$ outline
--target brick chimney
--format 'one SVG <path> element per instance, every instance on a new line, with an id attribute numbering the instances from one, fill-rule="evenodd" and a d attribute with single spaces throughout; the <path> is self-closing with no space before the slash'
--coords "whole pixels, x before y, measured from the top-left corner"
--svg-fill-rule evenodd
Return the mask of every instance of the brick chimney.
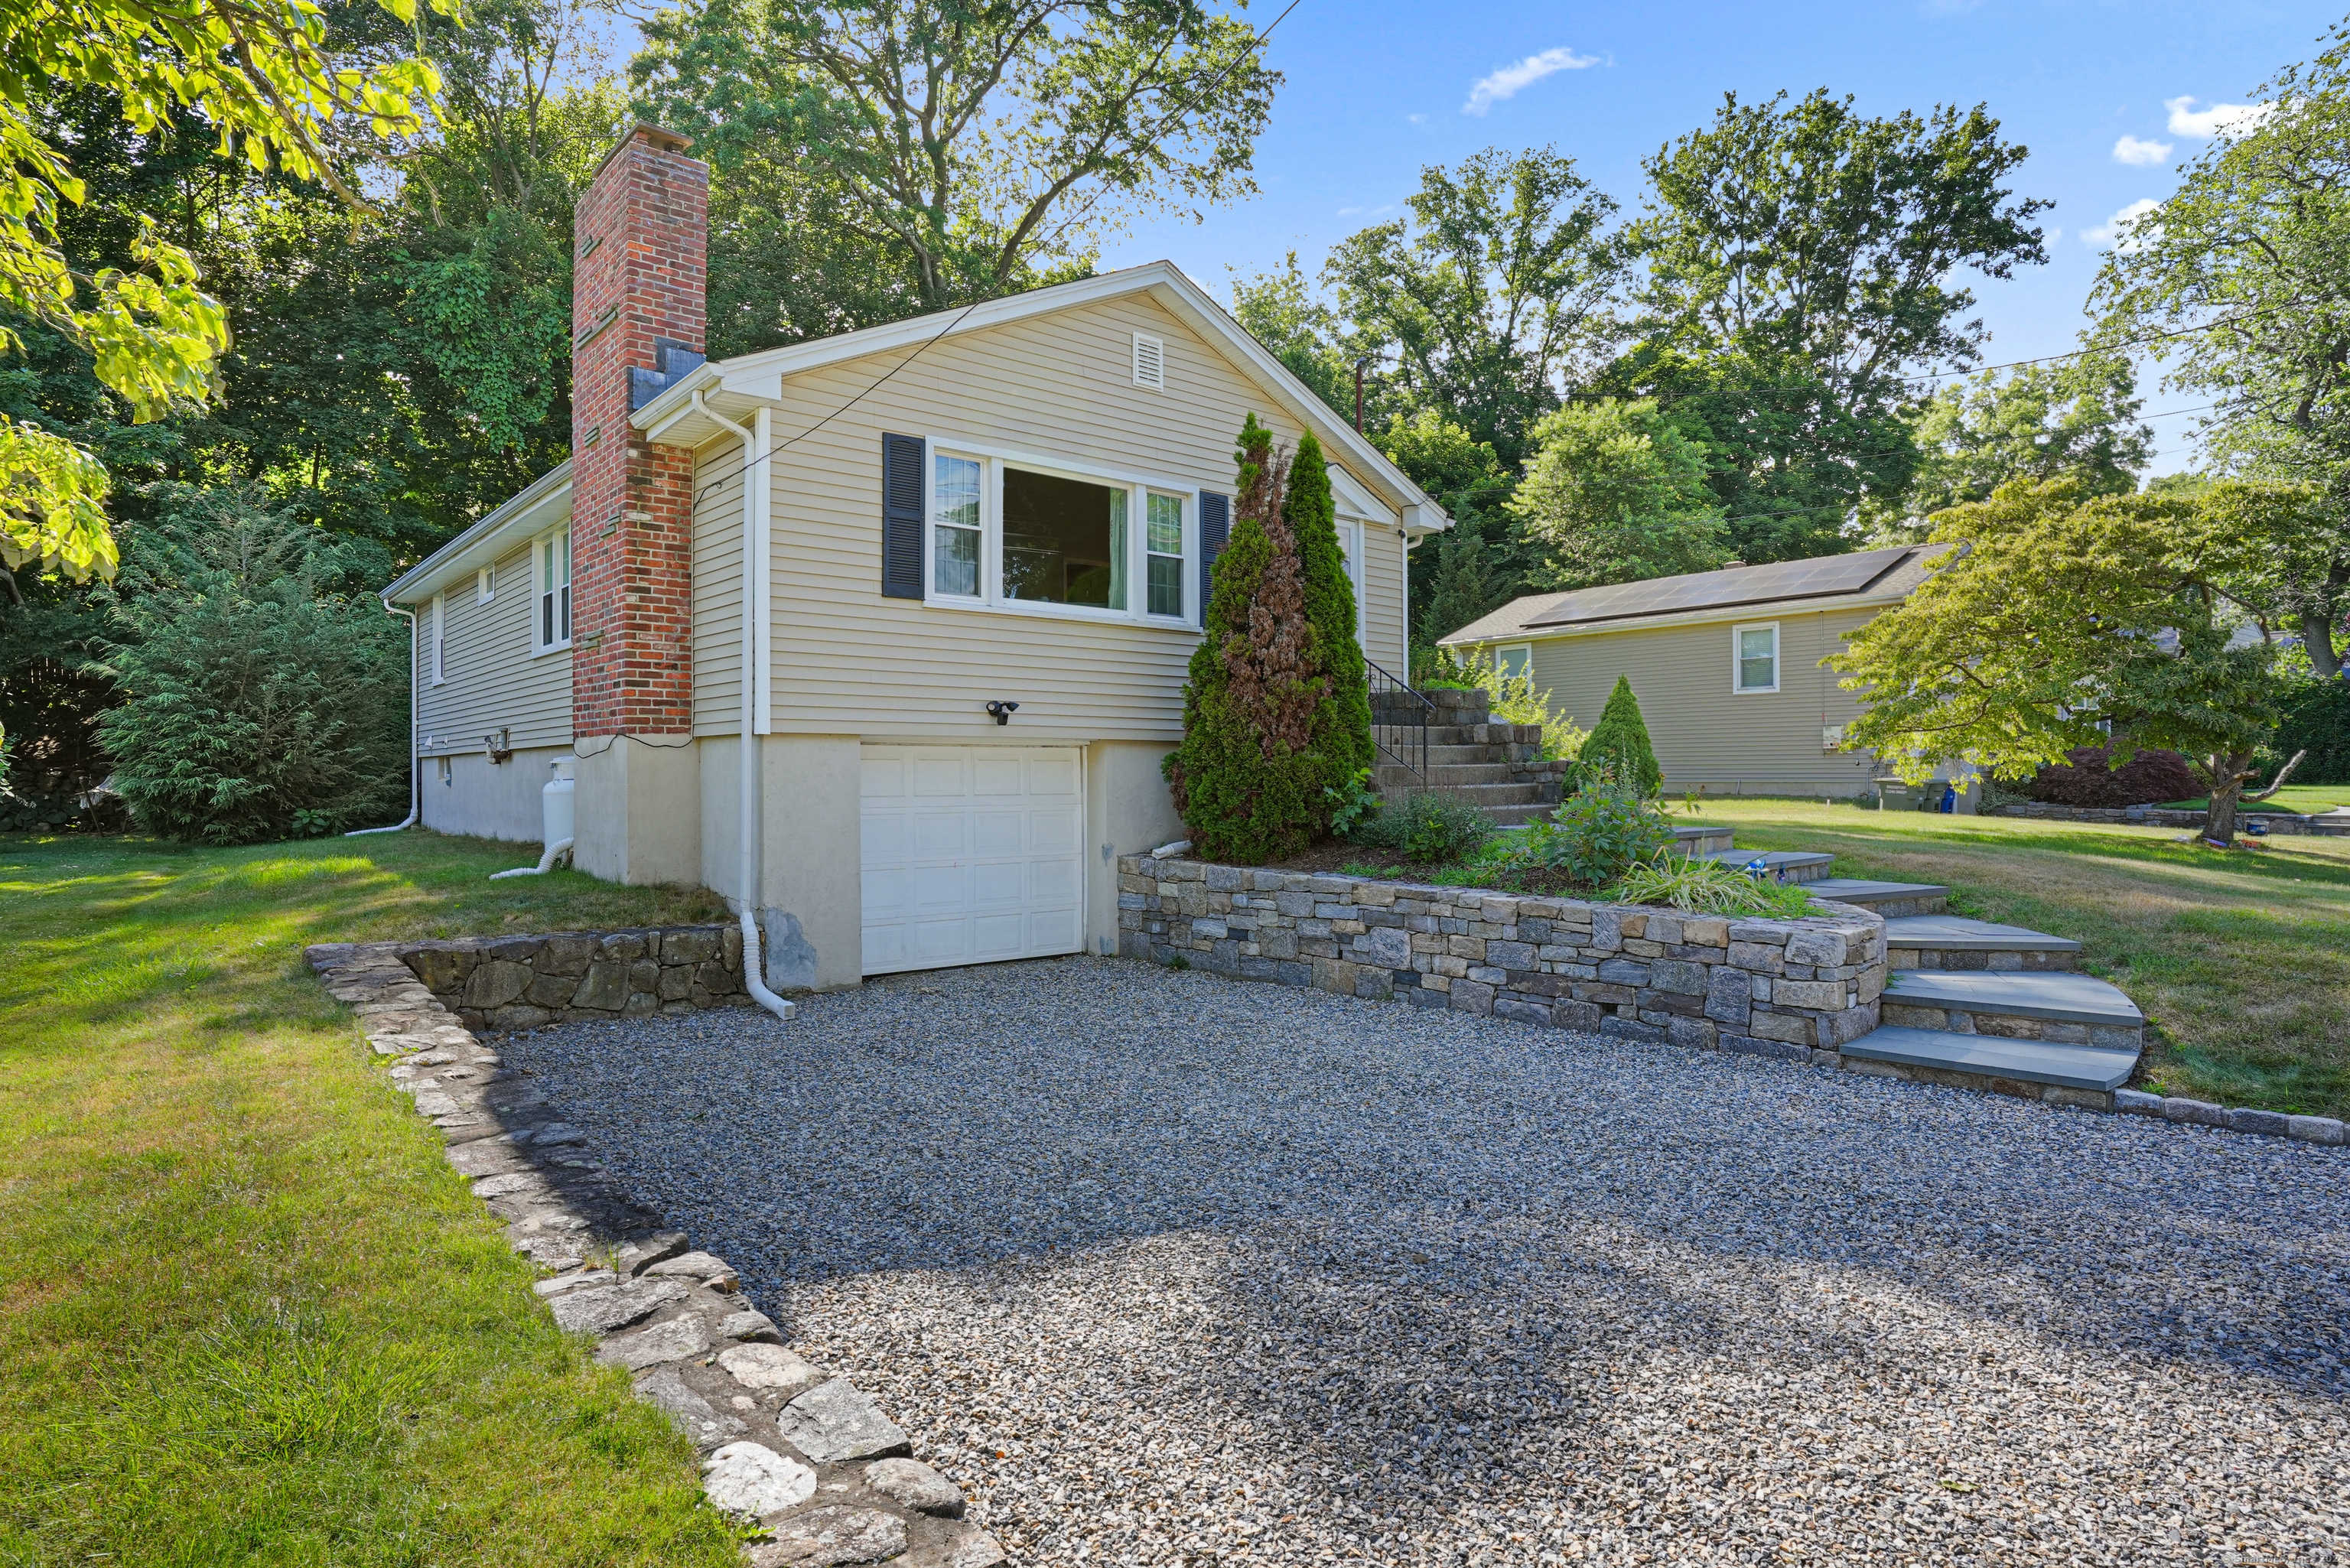
<path id="1" fill-rule="evenodd" d="M 706 319 L 707 165 L 685 155 L 690 139 L 641 123 L 632 127 L 600 166 L 575 213 L 572 483 L 573 703 L 575 736 L 682 734 L 691 732 L 691 452 L 649 443 L 629 423 L 630 411 L 702 362 Z"/>

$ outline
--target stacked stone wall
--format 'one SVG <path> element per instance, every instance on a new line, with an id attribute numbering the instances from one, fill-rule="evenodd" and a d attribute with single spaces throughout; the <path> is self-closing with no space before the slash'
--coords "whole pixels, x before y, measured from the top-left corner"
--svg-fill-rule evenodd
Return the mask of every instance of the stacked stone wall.
<path id="1" fill-rule="evenodd" d="M 471 1030 L 502 1033 L 559 1023 L 596 1022 L 749 1004 L 743 979 L 743 935 L 734 926 L 707 925 L 595 932 L 421 941 L 398 945 L 399 957 L 442 1004 Z"/>
<path id="2" fill-rule="evenodd" d="M 1819 918 L 1760 920 L 1382 880 L 1130 857 L 1120 859 L 1120 950 L 1125 956 L 1254 980 L 1621 1037 L 1797 1059 L 1831 1053 L 1877 1028 L 1887 969 L 1883 919 L 1864 909 L 1829 904 Z"/>

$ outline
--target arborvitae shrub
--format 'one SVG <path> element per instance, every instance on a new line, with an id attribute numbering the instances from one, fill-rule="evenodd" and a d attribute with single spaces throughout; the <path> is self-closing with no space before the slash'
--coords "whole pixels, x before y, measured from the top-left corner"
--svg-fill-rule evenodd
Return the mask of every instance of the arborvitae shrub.
<path id="1" fill-rule="evenodd" d="M 1281 512 L 1295 538 L 1302 570 L 1306 613 L 1315 631 L 1315 647 L 1328 688 L 1314 716 L 1313 745 L 1324 761 L 1326 786 L 1345 797 L 1359 775 L 1373 766 L 1374 753 L 1366 659 L 1357 635 L 1358 607 L 1336 526 L 1335 504 L 1323 450 L 1310 431 L 1300 439 Z"/>
<path id="2" fill-rule="evenodd" d="M 1306 600 L 1305 575 L 1295 535 L 1281 512 L 1290 464 L 1251 414 L 1239 438 L 1239 487 L 1230 536 L 1217 561 L 1203 636 L 1191 659 L 1185 694 L 1185 739 L 1164 764 L 1176 806 L 1199 853 L 1209 858 L 1253 865 L 1300 852 L 1326 826 L 1333 804 L 1325 793 L 1331 766 L 1315 746 L 1317 712 L 1330 689 Z"/>
<path id="3" fill-rule="evenodd" d="M 1617 778 L 1635 786 L 1643 796 L 1655 796 L 1662 788 L 1662 777 L 1637 698 L 1627 676 L 1620 676 L 1598 721 L 1579 752 L 1579 760 L 1590 764 L 1610 766 Z"/>

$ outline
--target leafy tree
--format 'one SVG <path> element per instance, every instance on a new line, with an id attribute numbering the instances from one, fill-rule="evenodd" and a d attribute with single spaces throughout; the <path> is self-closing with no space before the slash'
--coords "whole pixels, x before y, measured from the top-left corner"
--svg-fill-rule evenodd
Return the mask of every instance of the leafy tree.
<path id="1" fill-rule="evenodd" d="M 2111 764 L 2126 763 L 2140 746 L 2181 752 L 2210 790 L 2209 837 L 2231 844 L 2238 804 L 2262 740 L 2276 724 L 2282 689 L 2272 643 L 2263 638 L 2237 646 L 2225 580 L 2241 564 L 2239 543 L 2192 502 L 2159 496 L 2094 496 L 2084 483 L 2012 481 L 1988 499 L 1943 513 L 1931 540 L 1952 546 L 1936 573 L 1904 602 L 1850 635 L 1846 649 L 1827 661 L 1861 697 L 1864 711 L 1846 734 L 1915 782 L 1928 778 L 1941 760 L 1961 758 L 2008 776 L 2065 762 L 2074 749 L 2105 745 Z"/>
<path id="2" fill-rule="evenodd" d="M 1607 767 L 1622 786 L 1635 790 L 1643 797 L 1653 797 L 1661 791 L 1663 780 L 1638 702 L 1627 677 L 1620 675 L 1597 722 L 1579 752 L 1578 760 L 1590 765 Z"/>
<path id="3" fill-rule="evenodd" d="M 1537 448 L 1507 509 L 1550 551 L 1546 586 L 1574 588 L 1711 570 L 1731 558 L 1721 508 L 1710 488 L 1703 448 L 1659 414 L 1653 400 L 1573 403 L 1544 418 L 1532 431 Z"/>
<path id="4" fill-rule="evenodd" d="M 1573 160 L 1546 149 L 1513 154 L 1488 149 L 1454 168 L 1425 167 L 1419 189 L 1405 200 L 1411 217 L 1361 231 L 1336 246 L 1323 272 L 1335 297 L 1336 350 L 1349 365 L 1358 356 L 1393 357 L 1393 368 L 1383 376 L 1384 409 L 1411 414 L 1426 408 L 1492 448 L 1506 469 L 1517 466 L 1532 421 L 1556 403 L 1565 386 L 1594 368 L 1613 334 L 1607 304 L 1624 269 L 1620 251 L 1607 231 L 1617 204 L 1576 172 Z"/>
<path id="5" fill-rule="evenodd" d="M 1961 274 L 2007 278 L 2018 264 L 2046 260 L 2033 218 L 2047 202 L 2012 200 L 2002 182 L 2026 155 L 1981 108 L 1868 119 L 1821 88 L 1801 99 L 1747 104 L 1729 94 L 1711 125 L 1667 146 L 1645 161 L 1653 192 L 1628 241 L 1645 261 L 1641 348 L 1610 373 L 1610 386 L 1648 393 L 1708 449 L 1737 553 L 1752 562 L 1794 558 L 1847 548 L 1846 524 L 1862 501 L 1904 493 L 1918 462 L 1908 423 L 1911 367 L 1972 362 L 1985 336 Z"/>
<path id="6" fill-rule="evenodd" d="M 1291 483 L 1290 460 L 1251 414 L 1238 440 L 1239 483 L 1229 541 L 1218 560 L 1202 639 L 1192 655 L 1185 694 L 1184 738 L 1163 763 L 1177 809 L 1201 855 L 1253 865 L 1302 851 L 1329 822 L 1331 768 L 1315 745 L 1319 711 L 1331 691 L 1307 598 L 1306 571 L 1283 503 Z"/>
<path id="7" fill-rule="evenodd" d="M 322 184 L 350 207 L 366 205 L 333 152 L 336 141 L 415 130 L 437 82 L 429 63 L 395 49 L 365 60 L 330 49 L 325 12 L 303 0 L 101 0 L 64 7 L 36 0 L 0 0 L 0 153 L 12 194 L 0 207 L 0 348 L 19 344 L 22 320 L 35 321 L 88 353 L 95 376 L 142 423 L 201 403 L 213 391 L 213 364 L 228 341 L 221 306 L 199 287 L 196 260 L 146 219 L 129 241 L 127 265 L 81 270 L 60 244 L 62 213 L 88 198 L 68 151 L 45 135 L 38 105 L 49 96 L 94 89 L 111 94 L 122 117 L 142 136 L 198 115 L 223 151 Z M 117 557 L 103 510 L 109 482 L 99 455 L 56 430 L 0 416 L 0 558 L 11 568 L 37 559 L 77 577 L 111 572 Z M 412 23 L 416 0 L 383 0 L 386 9 Z"/>
<path id="8" fill-rule="evenodd" d="M 1414 576 L 1427 582 L 1427 600 L 1415 623 L 1420 643 L 1428 646 L 1484 618 L 1517 597 L 1513 579 L 1495 568 L 1489 556 L 1487 541 L 1476 517 L 1455 521 L 1455 525 L 1422 549 L 1433 551 L 1432 571 Z"/>
<path id="9" fill-rule="evenodd" d="M 1343 344 L 1346 335 L 1334 311 L 1314 293 L 1293 250 L 1286 254 L 1283 268 L 1250 278 L 1234 277 L 1232 314 L 1235 319 L 1338 415 L 1351 421 L 1354 416 L 1354 363 Z M 1367 382 L 1366 409 L 1385 407 L 1378 382 Z M 1399 410 L 1390 417 L 1403 419 Z"/>
<path id="10" fill-rule="evenodd" d="M 1035 269 L 1089 264 L 1097 235 L 1123 212 L 1222 202 L 1254 192 L 1248 169 L 1280 75 L 1263 67 L 1263 40 L 1243 22 L 1190 0 L 1012 0 L 992 5 L 849 0 L 808 6 L 776 0 L 701 0 L 645 25 L 648 47 L 630 68 L 646 111 L 694 134 L 724 178 L 762 159 L 808 164 L 815 189 L 841 198 L 827 227 L 869 252 L 899 258 L 921 310 L 1009 292 Z"/>
<path id="11" fill-rule="evenodd" d="M 1923 540 L 1934 514 L 1958 504 L 1986 500 L 1999 486 L 2014 480 L 2078 479 L 2091 494 L 2129 494 L 2152 457 L 2151 431 L 2137 418 L 2142 404 L 2128 361 L 2099 355 L 2053 368 L 2025 367 L 2002 379 L 1988 371 L 1965 385 L 1945 385 L 1919 410 L 1912 427 L 1921 461 L 1910 489 L 1896 507 L 1869 503 L 1863 511 L 1877 519 L 1873 539 L 1886 543 Z"/>
<path id="12" fill-rule="evenodd" d="M 233 844 L 332 832 L 382 813 L 407 793 L 409 639 L 370 597 L 343 598 L 331 590 L 347 570 L 331 538 L 270 510 L 256 492 L 181 492 L 140 567 L 144 590 L 124 599 L 109 670 L 127 699 L 97 721 L 122 796 L 145 829 L 185 842 Z"/>
<path id="13" fill-rule="evenodd" d="M 2177 192 L 2126 228 L 2108 252 L 2089 304 L 2099 318 L 2092 340 L 2115 351 L 2134 347 L 2162 364 L 2164 388 L 2212 400 L 2202 434 L 2208 456 L 2219 471 L 2312 490 L 2333 504 L 2303 509 L 2312 529 L 2295 553 L 2316 560 L 2315 581 L 2350 580 L 2350 541 L 2334 519 L 2350 500 L 2350 24 L 2343 25 L 2314 60 L 2288 68 L 2258 90 L 2268 112 L 2218 140 L 2184 168 Z M 2298 625 L 2317 670 L 2330 676 L 2341 664 L 2339 587 L 2308 596 Z"/>
<path id="14" fill-rule="evenodd" d="M 1297 552 L 1305 613 L 1314 628 L 1313 657 L 1326 691 L 1314 714 L 1313 747 L 1325 770 L 1325 785 L 1335 798 L 1345 798 L 1375 762 L 1366 660 L 1357 635 L 1358 607 L 1336 532 L 1335 502 L 1322 448 L 1311 431 L 1305 431 L 1297 447 L 1280 511 Z"/>

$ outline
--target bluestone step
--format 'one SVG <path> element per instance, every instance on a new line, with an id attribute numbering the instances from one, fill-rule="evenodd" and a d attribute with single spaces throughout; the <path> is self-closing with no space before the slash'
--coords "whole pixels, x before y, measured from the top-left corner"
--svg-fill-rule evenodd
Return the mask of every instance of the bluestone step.
<path id="1" fill-rule="evenodd" d="M 2138 1060 L 2138 1053 L 1887 1024 L 1841 1048 L 1846 1057 L 2092 1091 L 2110 1091 L 2126 1085 Z"/>
<path id="2" fill-rule="evenodd" d="M 1890 917 L 1885 923 L 1890 969 L 2006 971 L 2072 970 L 2081 945 L 2076 941 L 2021 928 L 1946 914 Z"/>
<path id="3" fill-rule="evenodd" d="M 1946 887 L 1840 877 L 1822 877 L 1805 884 L 1805 890 L 1816 898 L 1868 908 L 1889 919 L 1896 916 L 1940 913 L 1950 890 Z"/>
<path id="4" fill-rule="evenodd" d="M 2143 1027 L 2144 1014 L 2124 992 L 2105 981 L 2083 974 L 1903 971 L 1890 974 L 1883 996 L 1887 1002 L 1975 1012 L 2088 1024 Z"/>
<path id="5" fill-rule="evenodd" d="M 1732 829 L 1725 825 L 1700 824 L 1690 826 L 1682 826 L 1673 828 L 1676 851 L 1691 856 L 1726 851 L 1731 848 L 1733 840 Z"/>
<path id="6" fill-rule="evenodd" d="M 1747 870 L 1757 861 L 1779 881 L 1812 885 L 1822 879 L 1834 859 L 1834 855 L 1815 852 L 1749 851 L 1731 848 L 1707 852 L 1706 857 L 1738 870 Z"/>

